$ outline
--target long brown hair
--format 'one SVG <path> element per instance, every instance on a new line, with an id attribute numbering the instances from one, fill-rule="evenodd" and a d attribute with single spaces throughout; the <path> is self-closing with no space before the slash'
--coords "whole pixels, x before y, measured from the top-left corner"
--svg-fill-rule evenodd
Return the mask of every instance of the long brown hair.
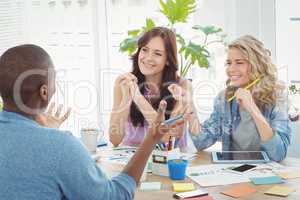
<path id="1" fill-rule="evenodd" d="M 177 52 L 176 40 L 176 36 L 173 31 L 167 28 L 163 27 L 156 27 L 144 33 L 138 41 L 138 48 L 136 53 L 132 57 L 133 64 L 133 68 L 132 73 L 137 77 L 138 81 L 139 88 L 142 94 L 146 93 L 145 92 L 145 76 L 141 72 L 139 68 L 138 61 L 138 57 L 142 47 L 146 46 L 151 39 L 155 37 L 161 37 L 164 43 L 165 48 L 167 53 L 167 61 L 163 71 L 162 79 L 160 87 L 160 97 L 153 102 L 150 102 L 153 108 L 157 110 L 160 100 L 165 99 L 167 102 L 167 106 L 165 118 L 168 119 L 172 110 L 174 109 L 175 101 L 168 89 L 168 87 L 170 84 L 178 82 L 179 78 L 177 74 L 178 67 Z M 134 126 L 138 126 L 139 125 L 144 126 L 145 119 L 143 115 L 139 109 L 133 101 L 130 108 L 130 119 Z"/>

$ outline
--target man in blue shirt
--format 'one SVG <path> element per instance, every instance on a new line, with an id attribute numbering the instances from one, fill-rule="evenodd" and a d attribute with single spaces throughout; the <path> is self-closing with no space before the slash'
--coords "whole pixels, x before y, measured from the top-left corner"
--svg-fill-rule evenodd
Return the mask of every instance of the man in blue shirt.
<path id="1" fill-rule="evenodd" d="M 155 145 L 168 130 L 168 127 L 163 127 L 159 125 L 164 116 L 166 101 L 161 102 L 157 118 L 140 148 L 118 176 L 108 179 L 92 159 L 87 151 L 79 141 L 69 133 L 55 129 L 66 119 L 68 114 L 60 117 L 59 111 L 54 115 L 43 113 L 55 91 L 55 77 L 54 68 L 50 56 L 40 47 L 33 45 L 22 45 L 7 50 L 0 58 L 0 91 L 4 104 L 3 110 L 0 114 L 0 199 L 45 200 L 67 199 L 71 200 L 118 199 L 133 199 L 135 189 L 150 154 Z"/>

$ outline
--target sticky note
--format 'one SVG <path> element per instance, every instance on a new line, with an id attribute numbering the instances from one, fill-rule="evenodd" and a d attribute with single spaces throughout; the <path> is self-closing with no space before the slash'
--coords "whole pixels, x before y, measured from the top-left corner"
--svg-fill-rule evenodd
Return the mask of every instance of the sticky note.
<path id="1" fill-rule="evenodd" d="M 161 188 L 161 183 L 159 182 L 142 182 L 140 186 L 140 189 L 144 191 L 151 191 L 160 190 Z"/>
<path id="2" fill-rule="evenodd" d="M 194 184 L 192 183 L 173 183 L 173 191 L 178 192 L 183 192 L 188 191 L 195 190 Z"/>
<path id="3" fill-rule="evenodd" d="M 277 175 L 283 178 L 283 179 L 287 179 L 300 178 L 300 172 L 292 172 L 288 173 L 278 173 Z"/>
<path id="4" fill-rule="evenodd" d="M 270 184 L 274 184 L 283 183 L 283 179 L 282 181 L 281 177 L 277 176 L 270 176 L 268 177 L 264 177 L 254 178 L 250 178 L 251 181 L 256 185 Z"/>
<path id="5" fill-rule="evenodd" d="M 196 197 L 190 198 L 186 198 L 186 200 L 212 200 L 214 199 L 210 196 L 204 196 L 200 197 Z"/>
<path id="6" fill-rule="evenodd" d="M 241 185 L 234 186 L 220 193 L 222 193 L 222 194 L 236 198 L 243 197 L 251 194 L 252 193 L 256 192 L 257 190 L 256 188 L 250 185 L 243 184 Z"/>
<path id="7" fill-rule="evenodd" d="M 270 195 L 280 196 L 285 197 L 289 195 L 291 193 L 295 191 L 295 189 L 285 186 L 273 186 L 273 187 L 263 193 Z"/>

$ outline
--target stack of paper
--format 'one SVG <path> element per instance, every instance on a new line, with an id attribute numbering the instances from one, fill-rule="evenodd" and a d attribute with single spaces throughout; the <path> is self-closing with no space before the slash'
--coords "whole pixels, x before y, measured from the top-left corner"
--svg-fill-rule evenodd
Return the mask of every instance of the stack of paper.
<path id="1" fill-rule="evenodd" d="M 239 164 L 215 164 L 203 165 L 192 167 L 187 168 L 187 176 L 197 183 L 201 186 L 206 187 L 211 186 L 215 186 L 233 184 L 241 183 L 250 182 L 250 178 L 270 177 L 275 175 L 272 169 L 282 170 L 284 166 L 277 164 L 266 164 L 260 164 L 255 168 L 246 172 L 238 174 L 239 173 L 235 173 L 227 169 L 241 165 Z"/>
<path id="2" fill-rule="evenodd" d="M 228 168 L 233 166 L 234 165 L 222 164 L 211 164 L 209 165 L 204 165 L 193 167 L 189 167 L 187 170 L 187 176 L 199 184 L 199 185 L 204 187 L 209 186 L 214 186 L 232 184 L 238 183 L 249 182 L 249 181 L 248 177 L 245 177 L 241 175 L 228 172 Z"/>

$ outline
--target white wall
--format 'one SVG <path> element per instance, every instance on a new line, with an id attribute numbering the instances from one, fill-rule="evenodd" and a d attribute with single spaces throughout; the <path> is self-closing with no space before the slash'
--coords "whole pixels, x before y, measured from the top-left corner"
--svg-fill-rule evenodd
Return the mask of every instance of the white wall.
<path id="1" fill-rule="evenodd" d="M 299 65 L 300 39 L 299 34 L 300 36 L 300 1 L 296 0 L 287 0 L 283 1 L 277 0 L 276 3 L 276 41 L 277 61 L 280 66 L 286 66 L 288 69 L 288 80 L 300 80 L 299 75 L 300 70 L 299 69 Z"/>
<path id="2" fill-rule="evenodd" d="M 287 73 L 283 74 L 283 75 L 289 84 L 291 81 L 300 82 L 300 69 L 299 67 L 300 63 L 299 59 L 300 45 L 300 1 L 296 0 L 287 0 L 283 1 L 277 0 L 276 3 L 276 43 L 277 59 L 277 63 L 283 68 L 281 69 Z M 289 150 L 289 155 L 292 156 L 300 157 L 299 144 L 300 146 L 300 123 L 295 121 L 292 125 L 293 134 L 292 139 L 292 145 Z M 296 94 L 294 95 L 290 95 L 294 104 L 298 108 L 300 108 L 300 94 Z M 296 85 L 299 87 L 299 84 Z"/>
<path id="3" fill-rule="evenodd" d="M 23 43 L 25 36 L 25 15 L 24 11 L 26 7 L 24 1 L 14 0 L 1 0 L 0 3 L 0 55 L 9 48 L 16 45 Z"/>
<path id="4" fill-rule="evenodd" d="M 226 10 L 226 24 L 228 28 L 228 33 L 230 33 L 230 38 L 233 39 L 243 35 L 249 34 L 254 36 L 263 41 L 266 47 L 275 55 L 275 0 L 230 0 L 225 4 Z"/>
<path id="5" fill-rule="evenodd" d="M 72 107 L 72 113 L 63 128 L 70 130 L 75 134 L 79 136 L 79 131 L 81 127 L 90 126 L 99 126 L 98 98 L 99 92 L 97 81 L 96 63 L 98 62 L 96 51 L 97 35 L 95 30 L 98 26 L 95 21 L 95 4 L 95 0 L 86 1 L 86 4 L 79 4 L 79 1 L 68 1 L 71 3 L 63 5 L 63 1 L 49 1 L 39 0 L 41 1 L 24 0 L 26 3 L 26 13 L 27 19 L 25 24 L 27 28 L 27 37 L 25 41 L 29 43 L 33 43 L 41 46 L 46 49 L 53 59 L 57 73 L 57 91 L 53 100 L 56 102 Z"/>

